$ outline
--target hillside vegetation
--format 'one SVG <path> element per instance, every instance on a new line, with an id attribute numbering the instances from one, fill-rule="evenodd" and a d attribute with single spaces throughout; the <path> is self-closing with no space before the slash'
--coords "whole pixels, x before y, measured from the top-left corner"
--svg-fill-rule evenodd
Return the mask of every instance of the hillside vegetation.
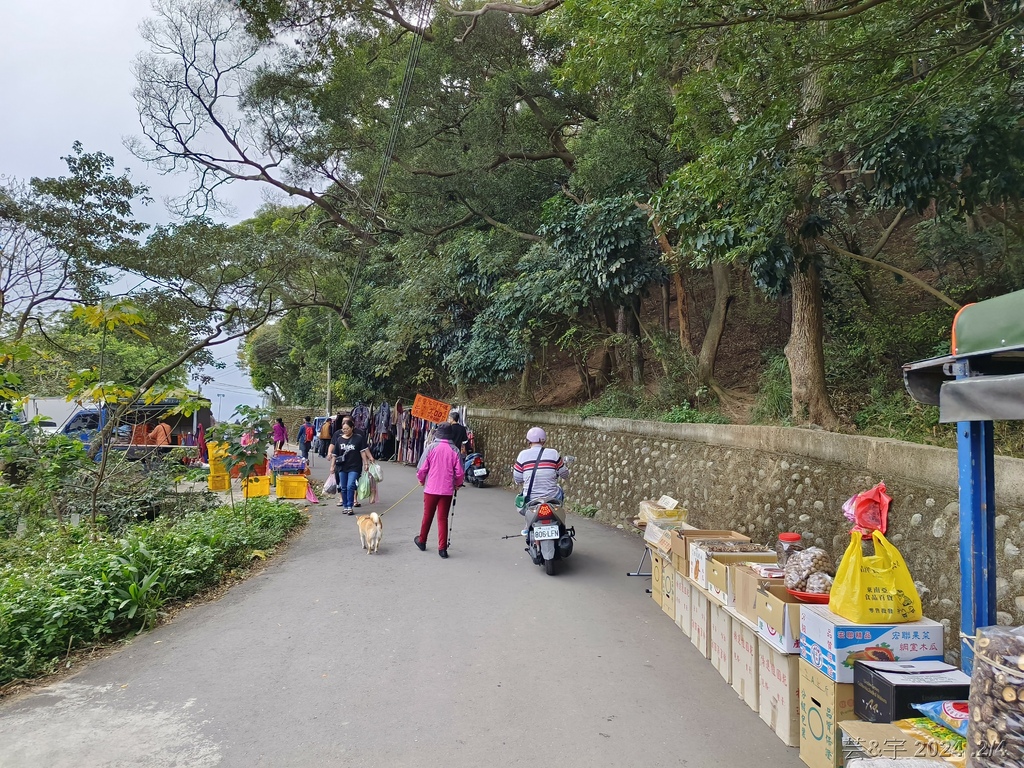
<path id="1" fill-rule="evenodd" d="M 1024 287 L 1024 146 L 1018 4 L 999 2 L 769 0 L 751 7 L 572 0 L 545 0 L 537 5 L 457 3 L 431 9 L 417 3 L 161 0 L 143 31 L 147 46 L 133 66 L 141 130 L 132 151 L 161 170 L 193 172 L 192 192 L 177 203 L 181 219 L 146 233 L 130 213 L 147 191 L 112 173 L 110 158 L 75 147 L 67 177 L 8 184 L 0 198 L 8 284 L 36 288 L 4 295 L 5 384 L 8 393 L 86 391 L 151 397 L 219 359 L 213 348 L 241 338 L 254 385 L 280 404 L 340 403 L 429 393 L 456 401 L 567 408 L 656 418 L 795 424 L 948 443 L 932 411 L 912 405 L 901 389 L 901 364 L 947 351 L 952 316 L 964 304 Z M 225 227 L 206 219 L 227 183 L 264 185 L 271 200 L 249 221 Z M 114 269 L 144 278 L 128 303 L 103 299 Z M 32 270 L 23 256 L 44 258 L 61 281 L 17 281 Z M 68 302 L 102 303 L 98 311 L 67 312 Z M 1018 452 L 1021 441 L 1005 428 L 1001 449 Z"/>

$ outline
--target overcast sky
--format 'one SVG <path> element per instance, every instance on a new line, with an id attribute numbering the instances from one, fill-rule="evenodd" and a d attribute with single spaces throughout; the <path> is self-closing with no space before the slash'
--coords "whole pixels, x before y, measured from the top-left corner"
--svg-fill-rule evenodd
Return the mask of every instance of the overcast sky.
<path id="1" fill-rule="evenodd" d="M 149 0 L 0 0 L 0 128 L 0 176 L 23 179 L 61 175 L 68 171 L 60 156 L 70 154 L 73 141 L 81 141 L 86 152 L 101 151 L 114 157 L 117 169 L 130 169 L 133 180 L 149 185 L 154 202 L 135 211 L 138 218 L 152 225 L 171 221 L 163 201 L 187 190 L 188 178 L 161 176 L 133 157 L 121 143 L 125 137 L 140 134 L 132 91 L 134 84 L 129 64 L 144 45 L 137 26 L 150 12 Z M 231 345 L 216 348 L 215 354 L 229 366 L 224 372 L 212 372 L 218 381 L 203 392 L 212 398 L 215 417 L 220 406 L 226 419 L 237 403 L 256 404 L 259 398 L 250 388 L 247 376 L 236 368 L 237 355 Z M 236 221 L 250 216 L 263 201 L 261 184 L 235 184 L 225 197 L 236 210 Z"/>

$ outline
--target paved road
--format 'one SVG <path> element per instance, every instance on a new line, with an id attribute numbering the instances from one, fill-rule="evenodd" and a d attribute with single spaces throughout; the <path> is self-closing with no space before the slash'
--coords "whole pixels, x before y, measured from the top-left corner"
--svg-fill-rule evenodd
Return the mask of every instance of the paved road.
<path id="1" fill-rule="evenodd" d="M 0 766 L 7 768 L 122 766 L 539 766 L 657 766 L 798 768 L 802 764 L 740 700 L 645 593 L 648 581 L 625 577 L 642 553 L 639 539 L 586 520 L 576 520 L 577 550 L 554 579 L 530 563 L 518 540 L 500 540 L 520 527 L 509 490 L 466 488 L 457 499 L 449 560 L 417 550 L 411 541 L 418 523 L 421 497 L 418 489 L 387 515 L 380 555 L 362 554 L 353 518 L 341 516 L 333 505 L 313 507 L 311 524 L 280 558 L 217 601 L 193 608 L 69 679 L 0 706 Z M 416 484 L 411 468 L 386 463 L 380 510 L 392 504 Z"/>

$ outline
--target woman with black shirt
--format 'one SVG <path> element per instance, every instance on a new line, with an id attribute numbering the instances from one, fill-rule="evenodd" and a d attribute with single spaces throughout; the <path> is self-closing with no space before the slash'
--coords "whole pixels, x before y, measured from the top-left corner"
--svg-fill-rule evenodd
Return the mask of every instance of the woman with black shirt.
<path id="1" fill-rule="evenodd" d="M 344 417 L 338 430 L 334 433 L 327 457 L 332 459 L 334 469 L 341 498 L 338 504 L 348 516 L 353 514 L 354 499 L 357 485 L 360 474 L 368 468 L 372 458 L 364 436 L 354 429 L 354 423 L 350 417 Z"/>

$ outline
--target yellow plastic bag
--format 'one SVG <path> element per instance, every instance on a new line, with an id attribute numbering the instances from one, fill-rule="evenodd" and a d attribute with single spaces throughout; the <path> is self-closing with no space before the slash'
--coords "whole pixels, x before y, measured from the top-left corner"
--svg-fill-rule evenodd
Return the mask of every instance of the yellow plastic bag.
<path id="1" fill-rule="evenodd" d="M 829 607 L 832 612 L 852 622 L 863 624 L 887 624 L 913 622 L 923 618 L 921 600 L 902 555 L 878 530 L 873 532 L 876 555 L 868 557 L 863 556 L 861 531 L 854 531 L 847 549 L 837 571 L 829 600 Z"/>

